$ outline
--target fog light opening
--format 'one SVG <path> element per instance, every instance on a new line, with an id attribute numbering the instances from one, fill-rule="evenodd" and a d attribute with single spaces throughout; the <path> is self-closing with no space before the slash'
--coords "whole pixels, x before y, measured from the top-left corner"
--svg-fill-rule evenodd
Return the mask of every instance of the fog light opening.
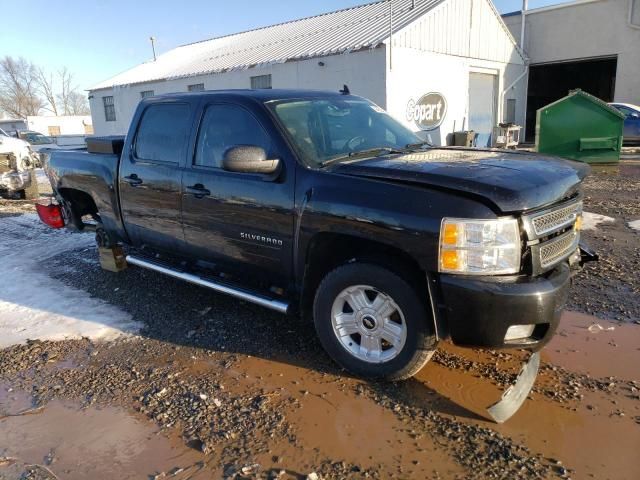
<path id="1" fill-rule="evenodd" d="M 536 326 L 534 323 L 529 325 L 513 325 L 509 327 L 505 335 L 504 340 L 505 342 L 510 341 L 521 339 L 528 339 L 533 333 Z"/>

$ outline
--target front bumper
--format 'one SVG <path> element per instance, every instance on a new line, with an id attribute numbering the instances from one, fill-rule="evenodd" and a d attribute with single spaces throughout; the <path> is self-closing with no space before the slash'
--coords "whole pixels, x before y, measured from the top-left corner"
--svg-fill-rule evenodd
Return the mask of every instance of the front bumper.
<path id="1" fill-rule="evenodd" d="M 11 172 L 0 174 L 0 190 L 12 192 L 23 190 L 31 185 L 31 177 L 29 171 L 22 171 L 20 172 Z"/>
<path id="2" fill-rule="evenodd" d="M 548 342 L 555 332 L 567 298 L 571 275 L 568 263 L 564 262 L 552 270 L 538 277 L 475 277 L 441 274 L 439 278 L 440 292 L 442 302 L 439 311 L 446 321 L 449 333 L 453 342 L 459 345 L 490 348 L 527 348 L 538 350 Z M 507 330 L 514 325 L 536 325 L 530 337 L 520 339 L 505 341 Z"/>

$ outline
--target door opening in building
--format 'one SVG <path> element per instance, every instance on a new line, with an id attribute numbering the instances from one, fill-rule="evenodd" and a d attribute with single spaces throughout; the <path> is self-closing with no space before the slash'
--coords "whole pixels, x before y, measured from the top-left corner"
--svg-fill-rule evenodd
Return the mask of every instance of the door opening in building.
<path id="1" fill-rule="evenodd" d="M 497 79 L 496 75 L 472 72 L 469 78 L 469 130 L 473 130 L 477 135 L 476 146 L 481 147 L 491 146 L 491 136 L 495 122 L 496 91 Z"/>
<path id="2" fill-rule="evenodd" d="M 558 63 L 534 65 L 530 66 L 528 89 L 526 120 L 526 141 L 534 141 L 535 133 L 536 111 L 541 108 L 567 95 L 570 91 L 578 88 L 607 102 L 613 101 L 616 76 L 617 57 L 611 57 Z"/>

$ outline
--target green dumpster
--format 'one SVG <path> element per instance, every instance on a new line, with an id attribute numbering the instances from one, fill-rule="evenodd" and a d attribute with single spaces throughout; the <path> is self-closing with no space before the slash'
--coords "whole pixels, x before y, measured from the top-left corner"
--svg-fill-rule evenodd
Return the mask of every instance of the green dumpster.
<path id="1" fill-rule="evenodd" d="M 596 97 L 580 90 L 573 90 L 567 96 L 552 103 L 538 110 L 536 121 L 536 150 L 540 152 L 589 163 L 614 163 L 619 161 L 623 138 L 623 126 L 625 117 L 622 113 Z"/>

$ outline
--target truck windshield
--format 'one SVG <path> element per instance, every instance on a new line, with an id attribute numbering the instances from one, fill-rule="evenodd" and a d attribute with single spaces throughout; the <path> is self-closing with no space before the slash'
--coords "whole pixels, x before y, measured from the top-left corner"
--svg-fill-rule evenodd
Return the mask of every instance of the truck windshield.
<path id="1" fill-rule="evenodd" d="M 382 152 L 391 152 L 403 149 L 409 145 L 418 145 L 422 143 L 419 137 L 390 116 L 382 109 L 373 103 L 360 99 L 329 99 L 297 100 L 274 102 L 271 107 L 298 151 L 306 162 L 316 166 L 354 157 L 359 152 L 378 150 Z"/>

